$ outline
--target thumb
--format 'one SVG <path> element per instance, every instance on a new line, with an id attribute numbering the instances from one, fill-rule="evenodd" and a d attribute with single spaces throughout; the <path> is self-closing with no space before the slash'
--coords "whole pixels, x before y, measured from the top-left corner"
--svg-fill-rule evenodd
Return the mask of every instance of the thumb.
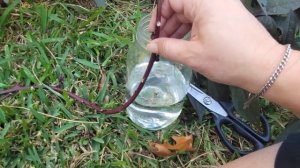
<path id="1" fill-rule="evenodd" d="M 172 61 L 188 65 L 191 58 L 194 58 L 195 54 L 200 52 L 196 50 L 199 49 L 200 44 L 194 41 L 188 41 L 179 39 L 167 38 L 159 38 L 150 42 L 147 46 L 147 50 L 153 53 L 159 54 L 160 55 Z"/>

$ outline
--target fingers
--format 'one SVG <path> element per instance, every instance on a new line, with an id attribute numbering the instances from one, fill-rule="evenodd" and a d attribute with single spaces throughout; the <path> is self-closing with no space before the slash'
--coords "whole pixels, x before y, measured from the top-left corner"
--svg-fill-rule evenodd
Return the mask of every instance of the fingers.
<path id="1" fill-rule="evenodd" d="M 150 21 L 148 30 L 151 32 L 152 32 L 156 31 L 155 30 L 154 31 L 155 27 L 156 22 L 155 24 L 157 12 L 156 8 L 158 7 L 155 7 L 152 11 L 151 20 Z"/>
<path id="2" fill-rule="evenodd" d="M 162 16 L 161 20 L 162 26 L 162 30 L 164 30 L 165 34 L 163 32 L 162 36 L 165 37 L 171 36 L 174 32 L 176 32 L 178 28 L 182 26 L 182 24 L 190 23 L 192 22 L 185 14 L 190 12 L 184 12 L 185 7 L 183 5 L 188 6 L 183 3 L 183 0 L 164 0 L 162 7 Z M 153 32 L 155 28 L 155 24 L 157 13 L 157 7 L 155 7 L 152 11 L 152 15 L 149 26 L 149 32 Z M 187 11 L 190 8 L 186 8 Z"/>
<path id="3" fill-rule="evenodd" d="M 156 53 L 172 61 L 184 64 L 192 67 L 194 66 L 193 62 L 195 62 L 195 59 L 201 51 L 201 45 L 199 42 L 193 41 L 188 41 L 176 39 L 168 38 L 160 38 L 150 42 L 147 46 L 147 49 L 151 52 Z"/>
<path id="4" fill-rule="evenodd" d="M 179 15 L 175 14 L 171 16 L 164 24 L 161 29 L 162 30 L 161 35 L 161 37 L 169 37 L 173 35 L 184 23 L 184 22 L 179 20 Z"/>
<path id="5" fill-rule="evenodd" d="M 174 38 L 180 39 L 183 38 L 191 29 L 192 25 L 190 24 L 184 24 L 182 25 L 177 29 L 175 33 L 174 33 L 169 37 Z"/>
<path id="6" fill-rule="evenodd" d="M 184 16 L 184 19 L 180 20 L 183 21 L 185 23 L 192 23 L 195 18 L 197 13 L 199 13 L 199 9 L 198 7 L 200 3 L 204 0 L 166 0 L 169 1 L 170 9 L 171 7 L 174 12 L 174 13 L 179 14 L 182 16 Z"/>
<path id="7" fill-rule="evenodd" d="M 173 9 L 170 7 L 169 0 L 164 0 L 163 4 L 162 5 L 162 11 L 161 11 L 162 16 L 161 20 L 163 26 L 166 21 L 166 20 L 170 18 L 174 13 Z M 157 7 L 155 7 L 152 11 L 152 15 L 151 20 L 149 25 L 149 29 L 152 33 L 153 32 L 155 28 L 155 24 L 157 13 Z"/>

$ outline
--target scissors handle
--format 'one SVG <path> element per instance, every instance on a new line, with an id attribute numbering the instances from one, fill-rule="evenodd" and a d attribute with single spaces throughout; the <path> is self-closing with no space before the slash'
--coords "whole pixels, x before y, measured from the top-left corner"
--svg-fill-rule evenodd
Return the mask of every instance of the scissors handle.
<path id="1" fill-rule="evenodd" d="M 239 124 L 232 120 L 228 117 L 224 117 L 220 115 L 216 114 L 214 114 L 214 118 L 216 131 L 221 140 L 224 144 L 226 146 L 233 152 L 235 152 L 241 155 L 242 156 L 262 148 L 264 147 L 264 144 L 261 142 L 248 132 L 241 126 Z M 225 134 L 222 128 L 223 125 L 230 125 L 233 129 L 236 132 L 243 137 L 248 141 L 254 146 L 251 150 L 244 150 L 246 151 L 241 150 L 237 147 L 232 144 L 228 139 Z"/>
<path id="2" fill-rule="evenodd" d="M 250 126 L 236 117 L 235 117 L 233 113 L 234 109 L 234 108 L 233 104 L 229 102 L 230 103 L 224 102 L 220 102 L 220 103 L 225 110 L 227 111 L 228 115 L 231 119 L 235 121 L 242 127 L 252 134 L 253 136 L 259 140 L 264 143 L 268 143 L 270 141 L 271 137 L 270 130 L 271 132 L 270 126 L 266 118 L 263 114 L 260 114 L 260 121 L 262 125 L 263 129 L 263 131 L 261 135 L 258 131 L 256 131 Z"/>

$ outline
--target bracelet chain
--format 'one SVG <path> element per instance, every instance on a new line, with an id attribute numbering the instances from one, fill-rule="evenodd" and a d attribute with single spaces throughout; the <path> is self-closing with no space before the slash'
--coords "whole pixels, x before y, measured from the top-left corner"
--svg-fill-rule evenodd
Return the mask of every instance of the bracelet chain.
<path id="1" fill-rule="evenodd" d="M 287 48 L 283 57 L 276 69 L 270 77 L 268 81 L 267 82 L 257 94 L 250 96 L 250 98 L 246 101 L 244 105 L 244 109 L 248 107 L 251 103 L 254 100 L 263 95 L 268 91 L 275 82 L 279 75 L 284 69 L 286 64 L 289 59 L 291 52 L 291 46 L 292 45 L 288 44 Z"/>

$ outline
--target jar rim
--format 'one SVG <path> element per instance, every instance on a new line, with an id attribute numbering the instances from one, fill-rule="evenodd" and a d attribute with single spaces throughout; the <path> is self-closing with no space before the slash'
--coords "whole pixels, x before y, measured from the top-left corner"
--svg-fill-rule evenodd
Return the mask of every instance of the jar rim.
<path id="1" fill-rule="evenodd" d="M 136 38 L 137 42 L 144 48 L 146 48 L 146 47 L 150 40 L 151 32 L 149 30 L 149 24 L 151 19 L 151 15 L 150 14 L 146 14 L 148 15 L 143 16 L 139 22 L 138 25 L 137 29 Z"/>

